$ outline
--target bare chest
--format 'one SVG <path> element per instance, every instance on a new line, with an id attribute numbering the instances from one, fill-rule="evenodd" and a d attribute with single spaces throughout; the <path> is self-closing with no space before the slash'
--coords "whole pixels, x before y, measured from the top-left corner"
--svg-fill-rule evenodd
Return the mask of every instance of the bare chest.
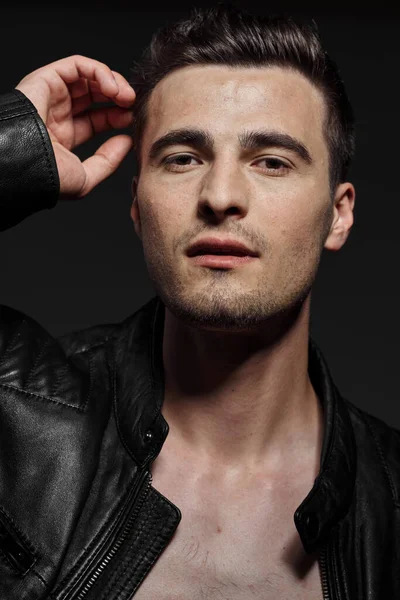
<path id="1" fill-rule="evenodd" d="M 305 554 L 293 520 L 293 513 L 310 488 L 309 482 L 304 482 L 304 489 L 288 489 L 278 496 L 261 482 L 250 490 L 238 487 L 225 492 L 203 480 L 197 480 L 188 474 L 184 477 L 161 468 L 155 464 L 153 470 L 153 487 L 179 507 L 182 513 L 182 519 L 171 541 L 154 565 L 134 595 L 135 600 L 147 600 L 152 597 L 161 600 L 294 600 L 322 600 L 323 596 L 317 556 Z"/>

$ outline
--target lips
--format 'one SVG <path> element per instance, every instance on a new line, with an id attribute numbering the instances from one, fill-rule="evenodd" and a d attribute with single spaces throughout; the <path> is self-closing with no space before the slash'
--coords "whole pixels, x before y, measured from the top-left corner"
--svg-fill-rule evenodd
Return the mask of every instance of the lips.
<path id="1" fill-rule="evenodd" d="M 201 255 L 217 255 L 242 256 L 258 256 L 258 253 L 250 249 L 241 242 L 234 240 L 223 240 L 215 238 L 208 238 L 198 241 L 188 249 L 187 254 L 190 257 Z"/>

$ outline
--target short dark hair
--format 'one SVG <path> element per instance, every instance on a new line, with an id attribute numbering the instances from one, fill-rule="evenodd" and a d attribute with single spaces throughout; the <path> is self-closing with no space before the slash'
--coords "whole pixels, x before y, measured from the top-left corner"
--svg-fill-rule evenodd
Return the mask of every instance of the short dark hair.
<path id="1" fill-rule="evenodd" d="M 178 21 L 161 29 L 154 34 L 140 61 L 135 63 L 130 82 L 137 94 L 133 110 L 134 116 L 133 134 L 136 156 L 140 167 L 141 138 L 146 124 L 148 102 L 152 91 L 159 81 L 174 70 L 185 66 L 213 64 L 242 67 L 264 67 L 277 66 L 294 69 L 302 74 L 322 92 L 327 107 L 324 131 L 329 153 L 329 173 L 330 189 L 332 194 L 339 183 L 346 180 L 348 169 L 354 154 L 355 142 L 354 113 L 337 66 L 323 48 L 315 20 L 308 23 L 296 22 L 293 18 L 284 16 L 255 16 L 228 2 L 221 2 L 211 8 L 193 10 L 189 18 Z"/>

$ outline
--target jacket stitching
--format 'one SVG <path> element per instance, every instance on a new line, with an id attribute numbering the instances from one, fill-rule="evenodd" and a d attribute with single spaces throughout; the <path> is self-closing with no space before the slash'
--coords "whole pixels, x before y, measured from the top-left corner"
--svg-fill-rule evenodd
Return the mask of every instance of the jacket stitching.
<path id="1" fill-rule="evenodd" d="M 19 105 L 23 106 L 27 108 L 27 106 L 25 102 L 23 102 L 21 98 L 17 97 L 14 96 L 14 98 L 10 98 L 6 105 L 4 105 L 8 107 L 10 106 Z M 4 109 L 7 110 L 7 109 L 8 108 Z M 32 107 L 31 108 L 33 111 Z"/>
<path id="2" fill-rule="evenodd" d="M 72 409 L 76 410 L 83 413 L 83 409 L 79 406 L 74 405 L 46 396 L 36 393 L 28 391 L 24 389 L 8 384 L 0 382 L 0 387 L 13 390 L 31 396 L 38 398 L 39 400 L 43 400 L 57 404 L 63 406 L 67 406 Z"/>
<path id="3" fill-rule="evenodd" d="M 24 112 L 18 112 L 6 115 L 4 115 L 4 114 L 0 116 L 0 121 L 22 116 L 34 114 L 34 111 L 30 110 L 32 111 L 25 110 Z"/>
<path id="4" fill-rule="evenodd" d="M 36 108 L 26 95 L 21 92 L 20 90 L 14 89 L 14 91 L 10 93 L 10 96 L 7 103 L 5 103 L 5 109 L 3 110 L 8 110 L 10 106 L 15 107 L 16 104 L 26 109 L 30 109 L 33 113 L 36 109 Z"/>
<path id="5" fill-rule="evenodd" d="M 107 521 L 106 521 L 75 564 L 68 572 L 48 599 L 51 600 L 55 598 L 59 590 L 67 592 L 75 585 L 76 580 L 79 575 L 77 572 L 88 555 L 97 543 L 98 539 L 102 537 L 104 532 L 107 528 L 118 520 L 125 507 L 125 502 L 127 497 L 131 491 L 132 487 L 132 480 L 114 512 Z M 65 583 L 70 577 L 71 579 L 67 586 L 64 587 Z"/>
<path id="6" fill-rule="evenodd" d="M 363 414 L 362 416 L 363 420 L 367 425 L 370 431 L 373 438 L 380 458 L 387 481 L 389 485 L 394 505 L 397 509 L 400 509 L 400 504 L 397 496 L 397 492 L 392 479 L 389 468 L 388 468 L 381 445 L 371 424 L 368 419 L 367 420 Z"/>
<path id="7" fill-rule="evenodd" d="M 22 101 L 22 98 L 18 97 L 14 95 L 13 97 L 10 97 L 8 101 L 5 105 L 6 106 L 5 110 L 8 110 L 8 107 L 18 105 L 25 108 L 31 108 L 32 111 L 33 109 L 34 108 L 27 106 L 26 102 Z"/>
<path id="8" fill-rule="evenodd" d="M 41 138 L 47 161 L 46 159 L 47 170 L 50 177 L 51 183 L 54 189 L 56 189 L 56 184 L 53 171 L 51 167 L 51 163 L 49 153 L 47 146 L 41 126 L 42 125 L 46 127 L 43 121 L 39 122 L 39 117 L 37 113 L 33 111 L 32 115 L 33 117 Z M 51 144 L 51 139 L 50 142 Z"/>
<path id="9" fill-rule="evenodd" d="M 39 399 L 48 401 L 75 409 L 81 412 L 85 411 L 90 398 L 91 398 L 93 389 L 93 379 L 94 371 L 92 358 L 89 355 L 89 367 L 90 387 L 84 404 L 80 406 L 73 405 L 69 403 L 58 400 L 51 397 L 36 393 L 2 382 L 0 382 L 0 386 L 14 390 L 39 398 Z M 43 345 L 39 353 L 34 365 L 32 368 L 25 385 L 28 385 L 28 383 L 31 379 L 32 374 L 45 350 L 46 346 L 51 342 L 48 339 Z M 17 329 L 9 343 L 7 349 L 0 362 L 4 362 L 11 350 L 14 339 L 19 333 Z M 74 354 L 81 354 L 103 344 L 95 344 L 86 349 L 80 351 Z"/>

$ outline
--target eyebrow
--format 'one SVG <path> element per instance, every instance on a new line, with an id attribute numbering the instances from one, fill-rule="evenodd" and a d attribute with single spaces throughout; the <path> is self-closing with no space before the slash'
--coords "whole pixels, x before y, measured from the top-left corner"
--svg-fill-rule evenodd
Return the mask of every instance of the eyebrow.
<path id="1" fill-rule="evenodd" d="M 249 151 L 260 150 L 263 148 L 274 147 L 283 148 L 295 153 L 307 164 L 312 164 L 312 158 L 307 148 L 302 142 L 288 134 L 273 130 L 262 130 L 244 131 L 238 135 L 239 144 L 241 149 Z M 202 151 L 208 152 L 212 152 L 214 148 L 214 139 L 207 131 L 200 129 L 182 128 L 180 129 L 172 130 L 159 138 L 151 145 L 149 153 L 149 159 L 154 160 L 164 149 L 174 145 L 190 145 Z"/>

